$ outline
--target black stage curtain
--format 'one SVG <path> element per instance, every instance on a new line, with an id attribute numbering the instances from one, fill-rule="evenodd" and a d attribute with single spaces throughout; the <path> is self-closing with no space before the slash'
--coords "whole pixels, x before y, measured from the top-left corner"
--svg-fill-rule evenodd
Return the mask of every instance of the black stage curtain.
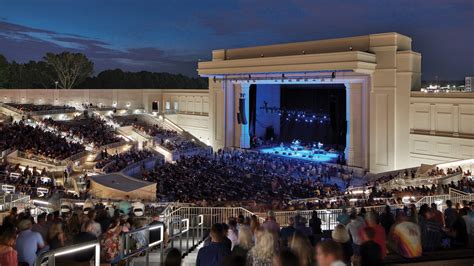
<path id="1" fill-rule="evenodd" d="M 256 130 L 255 126 L 256 120 L 256 84 L 251 84 L 249 88 L 249 121 L 249 135 L 251 136 L 255 136 L 255 132 Z"/>
<path id="2" fill-rule="evenodd" d="M 343 150 L 346 144 L 346 129 L 347 125 L 346 118 L 346 95 L 345 86 L 342 84 L 293 84 L 281 86 L 281 109 L 306 110 L 307 112 L 327 114 L 330 118 L 330 122 L 321 123 L 317 121 L 310 123 L 301 122 L 301 118 L 297 123 L 294 116 L 288 121 L 285 115 L 282 115 L 280 121 L 281 125 L 281 141 L 290 142 L 295 139 L 299 139 L 304 142 L 310 142 L 319 141 L 325 144 L 325 147 L 331 146 Z"/>

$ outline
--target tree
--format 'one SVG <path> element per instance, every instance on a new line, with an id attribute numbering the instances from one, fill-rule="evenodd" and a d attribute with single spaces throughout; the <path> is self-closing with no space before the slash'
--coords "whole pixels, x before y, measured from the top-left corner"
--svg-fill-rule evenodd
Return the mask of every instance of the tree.
<path id="1" fill-rule="evenodd" d="M 0 54 L 0 88 L 3 87 L 5 87 L 8 82 L 8 70 L 9 66 L 8 62 L 4 56 Z"/>
<path id="2" fill-rule="evenodd" d="M 25 82 L 29 88 L 50 88 L 54 87 L 54 81 L 55 71 L 50 65 L 43 61 L 30 61 L 24 64 L 23 73 L 23 78 Z"/>
<path id="3" fill-rule="evenodd" d="M 84 54 L 78 53 L 64 52 L 60 54 L 47 53 L 44 59 L 47 63 L 53 67 L 57 75 L 58 83 L 58 87 L 65 89 L 69 89 L 73 88 L 76 84 L 83 82 L 86 78 L 92 75 L 93 71 L 93 62 L 88 59 Z"/>

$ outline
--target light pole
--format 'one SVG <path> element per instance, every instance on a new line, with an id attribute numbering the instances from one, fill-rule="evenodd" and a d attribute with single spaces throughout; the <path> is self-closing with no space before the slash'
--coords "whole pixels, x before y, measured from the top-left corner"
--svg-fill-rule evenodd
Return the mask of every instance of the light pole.
<path id="1" fill-rule="evenodd" d="M 58 83 L 60 82 L 56 81 L 55 82 L 55 89 L 59 88 L 58 87 Z"/>

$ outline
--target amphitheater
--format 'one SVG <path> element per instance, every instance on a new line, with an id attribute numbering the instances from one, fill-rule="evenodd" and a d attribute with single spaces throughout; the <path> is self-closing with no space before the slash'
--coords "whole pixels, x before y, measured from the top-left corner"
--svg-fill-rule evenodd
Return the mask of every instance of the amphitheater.
<path id="1" fill-rule="evenodd" d="M 2 163 L 0 170 L 2 221 L 15 206 L 19 212 L 29 212 L 35 220 L 42 213 L 57 213 L 65 219 L 74 213 L 107 210 L 113 214 L 125 205 L 136 224 L 120 235 L 119 258 L 128 265 L 156 265 L 163 262 L 166 247 L 176 247 L 181 251 L 185 265 L 195 265 L 197 253 L 208 239 L 210 226 L 244 215 L 265 223 L 269 210 L 281 227 L 286 227 L 296 215 L 310 220 L 314 211 L 320 219 L 323 233 L 329 235 L 345 211 L 383 213 L 387 205 L 394 212 L 405 207 L 436 204 L 438 210 L 443 211 L 448 200 L 462 209 L 474 200 L 474 93 L 421 93 L 421 54 L 411 50 L 411 38 L 397 33 L 384 33 L 345 38 L 212 51 L 212 61 L 198 63 L 197 74 L 209 79 L 209 88 L 201 90 L 153 89 L 70 89 L 0 89 L 0 148 Z M 284 96 L 292 87 L 315 91 L 324 88 L 339 90 L 345 97 L 335 100 L 334 106 L 345 111 L 343 115 L 330 113 L 331 120 L 342 119 L 342 148 L 284 147 L 287 153 L 263 154 L 252 139 L 265 139 L 269 126 L 283 139 L 287 125 L 260 106 L 264 101 L 278 110 L 283 110 Z M 36 260 L 36 265 L 77 264 L 69 255 L 88 248 L 95 254 L 89 264 L 100 265 L 101 245 L 97 240 L 63 247 L 44 252 Z M 473 262 L 472 252 L 461 249 L 426 254 L 414 261 L 390 255 L 385 259 L 388 265 L 414 265 L 422 262 L 434 265 L 451 262 L 461 266 Z M 338 161 L 320 162 L 318 153 L 327 154 L 334 153 Z M 261 146 L 274 149 L 287 144 L 268 141 Z M 311 151 L 314 155 L 298 157 L 301 150 Z M 292 94 L 293 98 L 303 101 L 304 95 Z M 137 245 L 139 236 L 145 239 L 141 245 Z M 209 182 L 208 186 L 201 185 L 199 180 Z M 328 124 L 328 128 L 337 129 L 337 125 Z"/>

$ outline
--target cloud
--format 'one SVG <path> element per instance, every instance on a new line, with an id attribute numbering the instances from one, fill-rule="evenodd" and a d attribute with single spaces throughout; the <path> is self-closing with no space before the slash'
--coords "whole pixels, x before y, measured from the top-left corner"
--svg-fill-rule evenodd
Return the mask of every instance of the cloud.
<path id="1" fill-rule="evenodd" d="M 26 26 L 0 20 L 0 54 L 4 54 L 9 60 L 14 60 L 20 62 L 26 62 L 30 60 L 40 60 L 48 52 L 59 53 L 65 51 L 84 53 L 95 63 L 95 68 L 96 72 L 112 68 L 120 68 L 131 71 L 139 71 L 144 70 L 164 72 L 183 73 L 189 75 L 196 75 L 194 56 L 190 55 L 189 56 L 177 55 L 169 51 L 165 51 L 154 47 L 118 48 L 105 41 L 94 39 L 72 34 L 67 34 L 36 28 Z"/>

